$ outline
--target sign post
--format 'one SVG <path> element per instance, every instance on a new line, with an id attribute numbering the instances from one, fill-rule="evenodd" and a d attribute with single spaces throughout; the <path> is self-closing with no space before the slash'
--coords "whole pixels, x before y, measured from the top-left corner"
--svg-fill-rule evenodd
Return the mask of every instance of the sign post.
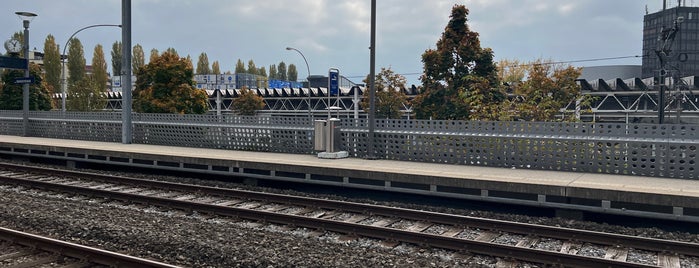
<path id="1" fill-rule="evenodd" d="M 336 107 L 333 105 L 331 105 L 331 96 L 335 95 L 337 96 L 337 100 L 336 102 L 338 106 L 335 108 L 338 109 L 339 107 L 339 81 L 340 77 L 339 73 L 339 69 L 335 68 L 330 68 L 329 70 L 328 81 L 328 118 L 332 117 L 331 116 L 331 107 Z M 339 110 L 338 113 L 339 115 Z"/>

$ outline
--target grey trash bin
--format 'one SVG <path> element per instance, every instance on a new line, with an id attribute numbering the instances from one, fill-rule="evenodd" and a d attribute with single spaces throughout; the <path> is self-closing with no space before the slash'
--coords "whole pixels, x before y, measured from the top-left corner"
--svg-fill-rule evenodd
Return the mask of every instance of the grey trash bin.
<path id="1" fill-rule="evenodd" d="M 325 120 L 315 120 L 314 123 L 314 150 L 317 151 L 324 151 L 326 148 L 326 127 L 327 121 Z"/>
<path id="2" fill-rule="evenodd" d="M 334 118 L 328 119 L 327 125 L 326 144 L 325 148 L 327 153 L 333 153 L 337 152 L 341 150 L 341 142 L 340 119 Z"/>

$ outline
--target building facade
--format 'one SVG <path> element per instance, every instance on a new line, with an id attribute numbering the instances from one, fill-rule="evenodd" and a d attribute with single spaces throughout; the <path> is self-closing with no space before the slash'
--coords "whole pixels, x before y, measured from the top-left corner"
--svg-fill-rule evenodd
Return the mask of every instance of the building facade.
<path id="1" fill-rule="evenodd" d="M 682 77 L 699 74 L 699 7 L 690 7 L 680 4 L 673 8 L 665 8 L 655 13 L 644 15 L 643 41 L 642 77 L 645 78 L 653 77 L 658 78 L 661 73 L 660 71 L 663 67 L 657 52 L 666 51 L 663 60 L 667 63 L 665 68 L 669 73 L 663 73 L 664 77 L 676 75 Z"/>

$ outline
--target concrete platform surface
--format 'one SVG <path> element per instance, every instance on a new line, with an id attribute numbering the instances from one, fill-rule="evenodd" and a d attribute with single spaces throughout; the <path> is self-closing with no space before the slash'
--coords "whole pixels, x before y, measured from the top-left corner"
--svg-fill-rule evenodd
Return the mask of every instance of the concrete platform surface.
<path id="1" fill-rule="evenodd" d="M 615 175 L 502 168 L 384 160 L 367 160 L 359 158 L 329 159 L 322 159 L 314 155 L 300 155 L 273 153 L 194 148 L 84 141 L 0 135 L 0 147 L 5 153 L 16 154 L 15 148 L 55 151 L 81 150 L 90 154 L 110 154 L 125 157 L 135 155 L 145 159 L 168 157 L 169 161 L 183 161 L 189 159 L 203 165 L 213 161 L 221 165 L 244 169 L 249 168 L 274 170 L 278 172 L 314 174 L 340 177 L 338 184 L 347 184 L 354 178 L 387 181 L 385 185 L 379 185 L 374 188 L 389 188 L 392 183 L 405 183 L 411 185 L 427 185 L 426 192 L 438 192 L 441 187 L 459 187 L 486 191 L 475 196 L 488 197 L 488 191 L 501 191 L 534 195 L 534 201 L 540 203 L 547 202 L 540 196 L 554 196 L 616 202 L 625 202 L 669 207 L 672 211 L 668 213 L 676 216 L 687 210 L 699 209 L 699 181 L 624 175 Z M 613 206 L 605 205 L 602 201 L 602 208 L 613 209 Z"/>

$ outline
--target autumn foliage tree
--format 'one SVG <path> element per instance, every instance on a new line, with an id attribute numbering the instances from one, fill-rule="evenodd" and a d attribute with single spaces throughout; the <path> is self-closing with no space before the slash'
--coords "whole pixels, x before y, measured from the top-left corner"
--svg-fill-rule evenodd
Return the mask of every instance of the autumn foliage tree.
<path id="1" fill-rule="evenodd" d="M 208 108 L 208 97 L 204 91 L 195 88 L 193 78 L 193 67 L 191 63 L 175 54 L 166 51 L 162 55 L 153 57 L 151 61 L 137 72 L 137 78 L 136 87 L 134 91 L 134 101 L 133 106 L 135 111 L 146 113 L 167 113 L 190 114 L 202 114 L 207 112 Z"/>
<path id="2" fill-rule="evenodd" d="M 560 66 L 544 61 L 540 60 L 530 65 L 527 79 L 521 83 L 514 86 L 514 92 L 515 98 L 508 102 L 508 107 L 503 108 L 509 112 L 509 120 L 538 121 L 574 121 L 575 119 L 571 117 L 560 117 L 560 110 L 573 101 L 580 100 L 583 106 L 589 106 L 590 98 L 583 97 L 580 91 L 580 86 L 575 82 L 581 73 L 581 68 L 569 66 Z"/>
<path id="3" fill-rule="evenodd" d="M 423 86 L 423 91 L 414 99 L 413 104 L 417 119 L 437 119 L 462 120 L 472 118 L 470 114 L 473 104 L 478 105 L 478 111 L 489 111 L 506 97 L 498 89 L 498 83 L 496 69 L 493 59 L 493 51 L 488 48 L 482 48 L 477 33 L 470 30 L 467 21 L 468 9 L 462 5 L 454 5 L 449 22 L 436 45 L 436 49 L 428 49 L 422 56 L 422 61 L 424 65 L 424 73 L 421 79 Z"/>
<path id="4" fill-rule="evenodd" d="M 56 44 L 55 39 L 50 33 L 45 39 L 44 48 L 44 55 L 43 59 L 45 76 L 45 80 L 50 91 L 55 92 L 59 92 L 61 88 L 61 61 L 59 49 Z"/>
<path id="5" fill-rule="evenodd" d="M 375 77 L 375 86 L 376 90 L 375 99 L 375 118 L 396 119 L 402 118 L 402 110 L 407 102 L 407 97 L 403 90 L 407 81 L 405 77 L 399 74 L 394 73 L 391 69 L 382 68 L 380 72 Z M 364 94 L 361 104 L 365 112 L 371 113 L 368 94 Z M 363 81 L 367 83 L 369 77 Z"/>
<path id="6" fill-rule="evenodd" d="M 233 108 L 235 114 L 240 115 L 255 115 L 257 111 L 263 109 L 265 105 L 262 97 L 257 95 L 255 92 L 245 87 L 243 87 L 240 91 L 238 98 L 234 99 L 232 104 Z"/>

